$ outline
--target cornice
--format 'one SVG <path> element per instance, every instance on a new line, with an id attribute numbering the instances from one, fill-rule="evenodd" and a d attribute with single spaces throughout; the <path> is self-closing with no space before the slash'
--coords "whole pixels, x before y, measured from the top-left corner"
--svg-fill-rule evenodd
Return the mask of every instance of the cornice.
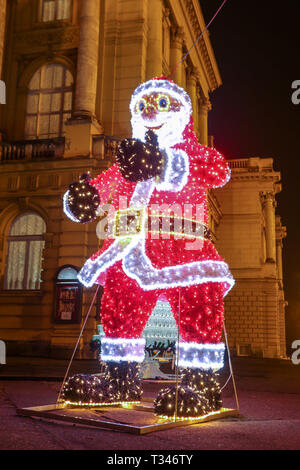
<path id="1" fill-rule="evenodd" d="M 201 38 L 198 42 L 198 47 L 200 51 L 202 59 L 203 59 L 208 76 L 211 90 L 212 91 L 219 87 L 222 84 L 221 79 L 217 65 L 213 54 L 214 64 L 210 56 L 213 52 L 208 35 L 210 34 L 207 31 Z M 201 33 L 204 28 L 204 22 L 202 29 L 199 22 L 199 14 L 197 14 L 193 0 L 182 0 L 188 14 L 190 22 L 192 26 L 195 37 L 195 39 L 200 36 Z M 201 15 L 203 17 L 200 5 L 199 8 L 199 12 Z"/>
<path id="2" fill-rule="evenodd" d="M 247 172 L 240 173 L 232 171 L 231 176 L 231 180 L 240 181 L 249 180 L 258 181 L 256 180 L 267 181 L 271 181 L 276 182 L 280 180 L 280 177 L 275 173 L 267 174 L 259 172 L 255 173 L 250 173 L 252 172 L 246 173 Z"/>

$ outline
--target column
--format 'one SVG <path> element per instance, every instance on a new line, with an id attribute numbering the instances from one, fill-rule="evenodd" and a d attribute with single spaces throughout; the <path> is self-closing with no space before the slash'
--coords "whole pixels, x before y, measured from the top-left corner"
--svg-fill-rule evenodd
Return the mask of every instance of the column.
<path id="1" fill-rule="evenodd" d="M 283 280 L 282 258 L 282 241 L 281 239 L 277 239 L 276 242 L 276 254 L 277 268 L 279 282 Z"/>
<path id="2" fill-rule="evenodd" d="M 189 95 L 191 99 L 192 103 L 193 110 L 194 128 L 197 134 L 198 134 L 198 115 L 197 94 L 197 70 L 196 68 L 192 66 L 188 66 L 187 71 L 187 79 L 186 88 Z"/>
<path id="3" fill-rule="evenodd" d="M 148 80 L 162 75 L 162 36 L 163 30 L 162 19 L 163 11 L 162 0 L 148 0 L 148 30 L 147 53 L 147 67 L 146 80 Z"/>
<path id="4" fill-rule="evenodd" d="M 6 104 L 6 87 L 5 83 L 2 79 L 1 81 L 2 75 L 3 58 L 4 52 L 5 38 L 6 10 L 6 0 L 0 0 L 0 106 L 4 104 Z M 1 139 L 1 131 L 0 133 L 0 141 Z"/>
<path id="5" fill-rule="evenodd" d="M 205 97 L 200 97 L 199 102 L 199 111 L 198 116 L 199 122 L 198 120 L 199 130 L 199 140 L 202 145 L 208 145 L 208 113 L 211 108 L 211 104 L 209 98 Z"/>
<path id="6" fill-rule="evenodd" d="M 286 227 L 282 226 L 281 219 L 280 215 L 276 215 L 275 218 L 276 240 L 276 257 L 277 267 L 278 279 L 280 282 L 282 289 L 283 287 L 283 273 L 282 258 L 282 254 L 283 240 L 287 235 L 286 231 Z"/>
<path id="7" fill-rule="evenodd" d="M 85 0 L 81 2 L 80 25 L 80 30 L 78 54 L 75 98 L 74 115 L 83 117 L 88 116 L 95 117 L 96 90 L 97 86 L 98 51 L 99 35 L 100 7 L 100 2 L 92 0 Z"/>
<path id="8" fill-rule="evenodd" d="M 96 118 L 96 101 L 97 81 L 98 59 L 99 33 L 100 11 L 100 2 L 92 0 L 83 0 L 81 3 L 79 44 L 78 51 L 76 83 L 74 106 L 72 117 L 66 121 L 65 133 L 65 152 L 64 157 L 87 156 L 92 156 L 92 139 L 94 134 L 100 134 L 104 132 L 102 127 Z"/>
<path id="9" fill-rule="evenodd" d="M 171 27 L 171 34 L 170 57 L 170 73 L 172 74 L 170 78 L 176 83 L 180 86 L 182 86 L 182 70 L 183 66 L 182 64 L 178 65 L 181 60 L 183 56 L 183 52 L 182 52 L 184 36 L 183 29 L 182 27 Z"/>
<path id="10" fill-rule="evenodd" d="M 275 222 L 275 197 L 273 192 L 261 192 L 261 198 L 263 206 L 264 213 L 266 226 L 266 262 L 270 262 L 275 263 L 276 259 L 276 245 Z"/>
<path id="11" fill-rule="evenodd" d="M 0 80 L 2 76 L 2 71 L 3 55 L 4 51 L 5 35 L 6 12 L 6 0 L 0 0 Z"/>

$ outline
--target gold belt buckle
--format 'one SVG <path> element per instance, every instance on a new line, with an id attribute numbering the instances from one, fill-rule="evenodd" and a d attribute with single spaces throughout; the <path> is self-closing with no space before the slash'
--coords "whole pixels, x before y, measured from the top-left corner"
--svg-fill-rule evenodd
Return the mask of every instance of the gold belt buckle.
<path id="1" fill-rule="evenodd" d="M 142 230 L 144 210 L 142 209 L 126 208 L 128 209 L 121 209 L 116 211 L 115 216 L 113 228 L 113 233 L 114 237 L 126 237 L 134 235 L 138 235 Z"/>

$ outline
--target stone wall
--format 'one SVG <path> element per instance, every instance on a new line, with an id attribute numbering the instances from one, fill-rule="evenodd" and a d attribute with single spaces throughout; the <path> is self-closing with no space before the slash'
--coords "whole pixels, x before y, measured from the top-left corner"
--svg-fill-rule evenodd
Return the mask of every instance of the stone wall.
<path id="1" fill-rule="evenodd" d="M 281 250 L 275 251 L 276 242 L 285 237 L 285 228 L 281 226 L 281 222 L 277 219 L 277 227 L 275 231 L 275 196 L 281 190 L 280 179 L 280 173 L 273 170 L 273 159 L 250 158 L 234 160 L 230 162 L 232 173 L 231 181 L 223 188 L 213 192 L 219 203 L 222 214 L 219 225 L 216 230 L 218 250 L 228 263 L 235 279 L 236 283 L 226 300 L 225 316 L 230 344 L 237 354 L 258 355 L 265 357 L 285 357 L 286 353 L 285 338 L 285 304 L 281 270 L 282 254 Z M 265 194 L 272 203 L 265 204 Z"/>

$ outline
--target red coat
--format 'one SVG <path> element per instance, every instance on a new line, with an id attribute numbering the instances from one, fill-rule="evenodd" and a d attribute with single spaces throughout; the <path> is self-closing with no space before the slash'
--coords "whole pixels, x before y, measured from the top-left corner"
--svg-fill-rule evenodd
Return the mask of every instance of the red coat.
<path id="1" fill-rule="evenodd" d="M 192 215 L 191 219 L 196 220 L 197 208 L 202 207 L 202 223 L 208 225 L 207 189 L 220 187 L 230 180 L 230 169 L 223 155 L 216 150 L 199 144 L 193 129 L 192 117 L 183 134 L 184 139 L 182 143 L 176 145 L 172 148 L 185 151 L 189 158 L 189 174 L 185 185 L 179 192 L 153 190 L 147 208 L 149 213 L 153 212 L 152 205 L 160 205 L 164 204 L 171 207 L 175 204 L 184 215 L 184 208 L 188 207 Z M 192 239 L 184 236 L 177 236 L 171 235 L 166 239 L 161 233 L 154 238 L 149 233 L 145 243 L 145 252 L 154 267 L 158 269 L 171 266 L 176 266 L 188 263 L 202 261 L 223 261 L 212 242 L 208 239 L 202 240 L 200 245 L 191 245 Z M 113 166 L 92 180 L 91 184 L 97 188 L 102 204 L 110 202 L 114 208 L 118 211 L 120 197 L 127 198 L 128 205 L 137 184 L 123 178 L 116 163 Z M 106 251 L 115 239 L 106 239 L 101 249 L 90 258 L 93 260 Z"/>

